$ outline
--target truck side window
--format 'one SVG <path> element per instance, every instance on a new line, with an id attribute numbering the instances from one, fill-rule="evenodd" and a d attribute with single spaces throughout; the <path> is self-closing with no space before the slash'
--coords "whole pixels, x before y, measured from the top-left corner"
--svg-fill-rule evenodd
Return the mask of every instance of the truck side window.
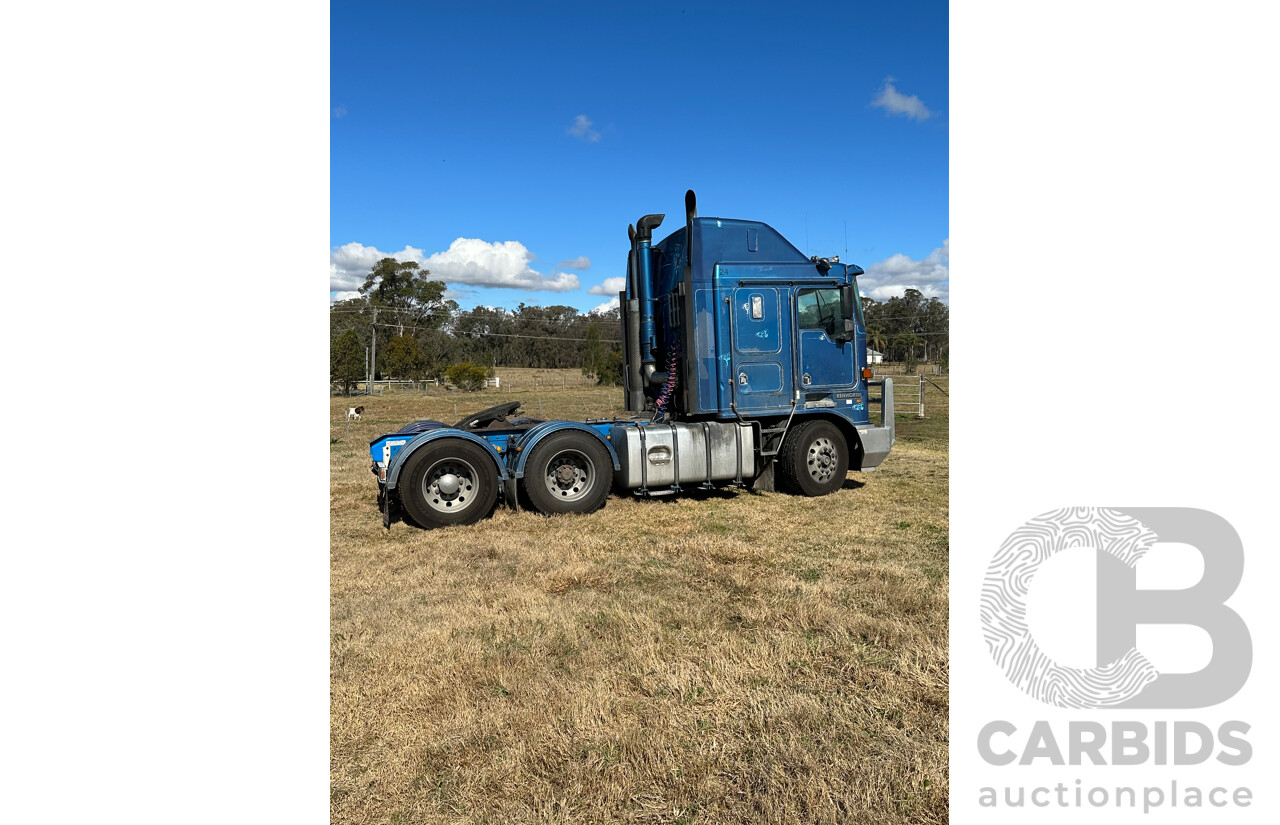
<path id="1" fill-rule="evenodd" d="M 815 289 L 799 289 L 797 296 L 797 312 L 799 329 L 819 329 L 825 331 L 827 335 L 833 337 L 844 328 L 839 288 L 827 288 Z"/>

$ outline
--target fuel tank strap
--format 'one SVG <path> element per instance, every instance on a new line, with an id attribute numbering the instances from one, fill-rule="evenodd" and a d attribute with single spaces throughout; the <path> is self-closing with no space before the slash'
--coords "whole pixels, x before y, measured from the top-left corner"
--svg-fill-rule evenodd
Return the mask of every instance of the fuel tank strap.
<path id="1" fill-rule="evenodd" d="M 702 486 L 706 489 L 712 489 L 712 451 L 710 447 L 711 442 L 710 431 L 710 427 L 706 422 L 702 422 L 701 427 L 704 439 L 704 451 L 706 459 L 705 463 L 706 469 L 706 478 Z"/>
<path id="2" fill-rule="evenodd" d="M 671 422 L 670 426 L 672 437 L 672 447 L 674 468 L 674 472 L 672 489 L 678 492 L 681 488 L 679 483 L 680 479 L 680 460 L 679 437 L 677 426 Z"/>
<path id="3" fill-rule="evenodd" d="M 647 470 L 646 441 L 646 427 L 642 425 L 637 427 L 639 433 L 641 476 L 641 484 L 639 492 L 647 494 Z"/>

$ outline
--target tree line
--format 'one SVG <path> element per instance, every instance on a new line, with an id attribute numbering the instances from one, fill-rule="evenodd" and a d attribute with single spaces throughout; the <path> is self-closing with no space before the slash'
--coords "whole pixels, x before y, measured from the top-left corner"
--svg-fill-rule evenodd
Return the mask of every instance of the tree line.
<path id="1" fill-rule="evenodd" d="M 413 380 L 448 379 L 455 383 L 461 375 L 474 385 L 476 370 L 497 366 L 578 369 L 606 384 L 622 383 L 621 329 L 618 310 L 585 314 L 570 306 L 531 306 L 521 303 L 513 310 L 480 306 L 461 311 L 455 301 L 445 298 L 445 283 L 429 279 L 430 272 L 414 262 L 383 258 L 372 268 L 356 297 L 333 304 L 330 310 L 331 380 L 344 385 L 345 391 L 367 377 L 368 357 L 375 354 L 374 377 Z M 918 290 L 907 289 L 905 295 L 882 302 L 863 298 L 869 346 L 883 353 L 887 361 L 946 361 L 948 307 L 936 298 L 926 300 Z"/>
<path id="2" fill-rule="evenodd" d="M 949 307 L 936 297 L 927 299 L 917 289 L 907 288 L 904 295 L 881 302 L 863 297 L 863 307 L 868 347 L 882 353 L 886 361 L 904 362 L 911 369 L 919 362 L 947 364 L 949 336 Z"/>
<path id="3" fill-rule="evenodd" d="M 333 304 L 330 310 L 331 380 L 343 384 L 348 392 L 352 383 L 366 378 L 367 354 L 376 353 L 375 378 L 419 380 L 447 379 L 474 371 L 448 371 L 458 365 L 578 369 L 604 383 L 621 384 L 620 322 L 617 310 L 585 314 L 570 306 L 530 306 L 522 303 L 514 310 L 478 306 L 471 310 L 459 310 L 457 302 L 444 298 L 445 283 L 429 279 L 430 272 L 414 263 L 384 258 L 373 267 L 356 297 Z"/>

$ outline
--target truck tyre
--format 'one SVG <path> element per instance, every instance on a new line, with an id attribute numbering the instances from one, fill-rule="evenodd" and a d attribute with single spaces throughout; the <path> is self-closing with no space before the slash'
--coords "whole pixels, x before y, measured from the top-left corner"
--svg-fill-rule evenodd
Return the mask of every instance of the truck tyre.
<path id="1" fill-rule="evenodd" d="M 811 496 L 826 495 L 840 488 L 845 480 L 849 465 L 849 451 L 843 435 L 835 425 L 828 421 L 816 420 L 802 423 L 788 433 L 778 457 L 777 475 L 780 488 L 790 493 Z"/>
<path id="2" fill-rule="evenodd" d="M 442 439 L 425 445 L 410 456 L 401 477 L 400 501 L 410 520 L 420 526 L 428 528 L 475 523 L 492 512 L 497 497 L 498 475 L 493 459 L 484 448 L 471 442 L 452 439 Z"/>
<path id="3" fill-rule="evenodd" d="M 566 430 L 545 436 L 531 451 L 523 476 L 523 488 L 533 508 L 544 515 L 593 512 L 603 506 L 610 492 L 613 479 L 613 464 L 608 450 L 591 434 L 576 430 Z"/>

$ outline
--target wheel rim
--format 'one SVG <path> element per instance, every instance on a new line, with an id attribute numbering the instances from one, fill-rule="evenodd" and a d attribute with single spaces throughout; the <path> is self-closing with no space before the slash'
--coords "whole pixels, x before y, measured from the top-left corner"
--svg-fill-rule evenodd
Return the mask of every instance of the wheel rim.
<path id="1" fill-rule="evenodd" d="M 832 440 L 823 436 L 814 440 L 809 446 L 807 453 L 807 467 L 810 477 L 820 483 L 830 482 L 838 469 L 839 459 L 838 451 Z"/>
<path id="2" fill-rule="evenodd" d="M 596 475 L 595 466 L 590 457 L 578 450 L 567 450 L 556 454 L 548 463 L 544 477 L 544 482 L 548 491 L 557 501 L 577 501 L 589 493 Z"/>
<path id="3" fill-rule="evenodd" d="M 443 513 L 455 513 L 465 510 L 475 500 L 478 474 L 473 466 L 464 460 L 455 457 L 436 462 L 424 475 L 421 484 L 421 492 L 426 505 L 436 511 Z"/>

